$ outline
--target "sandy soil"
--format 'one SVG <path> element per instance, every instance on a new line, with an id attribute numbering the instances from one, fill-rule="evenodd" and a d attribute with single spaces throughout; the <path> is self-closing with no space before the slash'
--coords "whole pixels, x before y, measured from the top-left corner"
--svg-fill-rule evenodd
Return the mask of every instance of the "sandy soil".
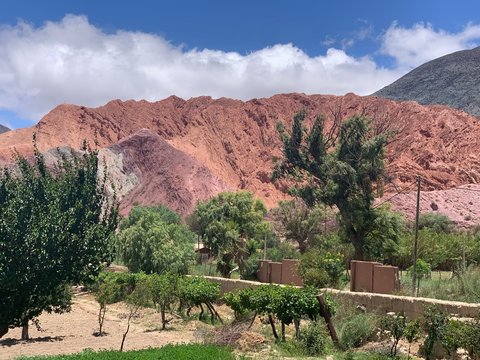
<path id="1" fill-rule="evenodd" d="M 104 349 L 119 349 L 123 333 L 126 327 L 127 308 L 121 304 L 115 304 L 108 308 L 105 323 L 105 330 L 108 336 L 96 337 L 92 335 L 98 328 L 97 315 L 98 305 L 90 295 L 84 294 L 76 297 L 71 312 L 66 314 L 44 314 L 39 318 L 42 331 L 38 331 L 34 326 L 29 327 L 31 340 L 25 341 L 19 340 L 21 336 L 21 329 L 17 328 L 9 331 L 0 341 L 0 359 L 11 359 L 22 356 L 65 354 L 79 352 L 85 349 L 99 350 Z M 150 347 L 158 347 L 168 343 L 185 343 L 198 341 L 199 328 L 207 325 L 197 321 L 185 323 L 180 320 L 172 320 L 168 331 L 159 331 L 160 327 L 159 315 L 150 309 L 144 309 L 133 321 L 125 342 L 125 350 L 129 350 Z"/>

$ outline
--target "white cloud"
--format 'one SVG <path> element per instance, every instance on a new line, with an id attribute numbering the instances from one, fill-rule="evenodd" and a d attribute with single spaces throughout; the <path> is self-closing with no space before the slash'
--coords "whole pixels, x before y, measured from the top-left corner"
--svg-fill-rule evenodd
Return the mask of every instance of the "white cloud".
<path id="1" fill-rule="evenodd" d="M 381 52 L 397 59 L 398 67 L 387 69 L 378 65 L 371 57 L 353 57 L 344 50 L 331 48 L 323 55 L 313 57 L 291 44 L 279 44 L 246 54 L 208 49 L 186 50 L 182 47 L 173 45 L 161 36 L 139 32 L 118 31 L 114 33 L 106 33 L 88 22 L 87 17 L 68 15 L 59 22 L 46 22 L 41 28 L 25 23 L 0 27 L 0 109 L 11 111 L 21 117 L 37 120 L 55 106 L 64 102 L 93 106 L 101 105 L 114 98 L 158 100 L 173 94 L 186 98 L 203 95 L 247 99 L 272 95 L 276 93 L 292 92 L 342 94 L 349 92 L 360 94 L 369 94 L 390 83 L 403 74 L 413 66 L 447 52 L 470 46 L 480 38 L 479 26 L 469 25 L 461 33 L 453 34 L 435 30 L 429 25 L 419 24 L 408 30 L 393 23 L 381 39 Z"/>
<path id="2" fill-rule="evenodd" d="M 431 24 L 419 23 L 410 28 L 401 27 L 395 21 L 385 33 L 382 40 L 382 45 L 381 52 L 395 59 L 399 68 L 411 69 L 435 58 L 460 50 L 475 47 L 480 43 L 480 25 L 468 24 L 462 31 L 455 33 L 451 33 L 440 29 L 436 31 Z"/>

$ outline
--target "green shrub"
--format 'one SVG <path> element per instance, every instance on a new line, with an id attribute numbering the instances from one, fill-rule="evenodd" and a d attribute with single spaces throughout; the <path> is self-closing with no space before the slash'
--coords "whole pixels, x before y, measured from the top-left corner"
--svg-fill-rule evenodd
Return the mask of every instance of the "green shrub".
<path id="1" fill-rule="evenodd" d="M 458 348 L 466 348 L 468 344 L 468 338 L 467 326 L 465 323 L 455 320 L 450 320 L 445 327 L 444 333 L 443 333 L 441 341 L 443 347 L 447 350 L 450 355 L 455 354 Z"/>
<path id="2" fill-rule="evenodd" d="M 193 244 L 195 240 L 195 234 L 188 229 L 186 225 L 178 222 L 178 215 L 163 207 L 134 207 L 127 218 L 122 222 L 121 229 L 117 237 L 117 253 L 120 258 L 132 272 L 143 271 L 147 273 L 153 273 L 174 272 L 180 274 L 186 274 L 189 266 L 193 263 L 195 256 Z"/>
<path id="3" fill-rule="evenodd" d="M 259 267 L 259 261 L 262 257 L 262 255 L 258 253 L 253 253 L 253 254 L 249 256 L 245 263 L 245 268 L 243 273 L 241 277 L 246 280 L 257 280 L 257 271 Z"/>
<path id="4" fill-rule="evenodd" d="M 306 252 L 301 258 L 299 269 L 300 273 L 305 284 L 320 288 L 334 286 L 338 286 L 341 277 L 345 269 L 342 256 L 337 253 L 332 253 L 327 251 L 323 251 L 319 249 L 313 249 Z"/>
<path id="5" fill-rule="evenodd" d="M 204 310 L 202 304 L 205 305 L 211 314 L 212 323 L 216 316 L 220 319 L 218 314 L 214 308 L 213 303 L 219 299 L 220 289 L 220 285 L 202 277 L 191 277 L 184 277 L 179 283 L 179 295 L 182 303 L 188 307 L 187 314 L 188 315 L 192 307 L 197 306 L 201 308 L 201 311 L 199 315 L 199 320 L 202 320 Z"/>
<path id="6" fill-rule="evenodd" d="M 166 273 L 161 275 L 155 274 L 149 275 L 147 282 L 150 293 L 150 298 L 157 310 L 161 315 L 162 325 L 162 329 L 165 329 L 168 322 L 166 319 L 166 312 L 173 304 L 177 302 L 179 294 L 179 277 L 175 274 Z"/>
<path id="7" fill-rule="evenodd" d="M 427 359 L 429 358 L 432 352 L 435 342 L 443 340 L 447 326 L 449 322 L 449 317 L 447 313 L 446 313 L 437 306 L 430 305 L 425 308 L 424 312 L 423 321 L 423 327 L 427 335 L 423 344 L 423 352 Z"/>
<path id="8" fill-rule="evenodd" d="M 273 247 L 267 249 L 267 259 L 276 262 L 280 262 L 284 259 L 295 259 L 299 257 L 299 253 L 297 249 L 290 243 L 286 241 L 282 241 L 277 244 Z"/>
<path id="9" fill-rule="evenodd" d="M 339 335 L 339 339 L 340 345 L 343 349 L 349 349 L 361 346 L 361 345 L 365 344 L 372 335 L 375 329 L 376 325 L 376 319 L 374 315 L 367 313 L 363 313 L 359 314 L 356 314 L 344 320 L 340 327 Z"/>
<path id="10" fill-rule="evenodd" d="M 480 312 L 473 322 L 469 323 L 466 327 L 466 346 L 472 359 L 480 359 L 480 340 L 479 342 L 480 336 Z"/>
<path id="11" fill-rule="evenodd" d="M 238 320 L 245 314 L 250 311 L 248 304 L 245 304 L 245 301 L 241 301 L 245 298 L 245 292 L 234 291 L 236 292 L 228 292 L 223 295 L 222 299 L 225 304 L 231 308 L 234 312 L 235 319 Z"/>
<path id="12" fill-rule="evenodd" d="M 382 319 L 381 323 L 383 330 L 388 331 L 393 339 L 392 346 L 390 350 L 390 355 L 395 357 L 397 354 L 397 349 L 399 341 L 403 338 L 407 323 L 406 317 L 403 315 L 388 315 Z"/>
<path id="13" fill-rule="evenodd" d="M 323 354 L 325 351 L 329 342 L 329 336 L 325 328 L 325 323 L 320 320 L 318 321 L 313 321 L 304 328 L 300 336 L 300 341 L 303 347 L 305 353 L 308 355 L 314 356 Z"/>
<path id="14" fill-rule="evenodd" d="M 453 222 L 448 216 L 443 214 L 435 213 L 430 212 L 430 213 L 421 214 L 419 218 L 419 230 L 425 229 L 429 229 L 441 233 L 448 233 L 452 231 L 453 227 Z"/>

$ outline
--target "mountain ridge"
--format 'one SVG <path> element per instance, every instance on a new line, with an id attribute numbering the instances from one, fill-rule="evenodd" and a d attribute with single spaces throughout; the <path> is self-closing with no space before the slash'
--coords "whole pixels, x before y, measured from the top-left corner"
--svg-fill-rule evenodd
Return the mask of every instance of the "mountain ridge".
<path id="1" fill-rule="evenodd" d="M 344 119 L 359 113 L 378 120 L 385 126 L 391 126 L 396 134 L 386 149 L 386 168 L 391 181 L 398 189 L 415 183 L 417 175 L 422 175 L 424 190 L 443 190 L 469 183 L 480 183 L 480 144 L 476 141 L 480 136 L 480 125 L 476 118 L 461 111 L 438 105 L 424 106 L 412 101 L 398 102 L 377 97 L 363 97 L 352 94 L 343 96 L 323 95 L 309 95 L 293 93 L 246 101 L 224 98 L 216 99 L 201 97 L 184 100 L 174 96 L 156 102 L 115 100 L 96 108 L 73 105 L 59 105 L 32 128 L 15 130 L 0 135 L 0 163 L 10 162 L 12 148 L 27 155 L 32 153 L 32 135 L 36 131 L 38 146 L 42 152 L 60 146 L 80 147 L 84 139 L 102 149 L 111 147 L 128 137 L 146 128 L 171 146 L 204 167 L 230 190 L 250 190 L 271 208 L 287 196 L 283 192 L 289 184 L 282 182 L 272 184 L 270 180 L 274 158 L 282 156 L 281 143 L 276 129 L 277 121 L 283 121 L 288 129 L 295 113 L 302 109 L 307 109 L 309 115 L 306 121 L 311 122 L 316 114 L 323 113 L 327 117 L 327 130 L 336 116 Z M 123 197 L 130 205 L 136 201 L 144 204 L 149 198 L 148 191 L 137 198 L 133 197 L 127 200 L 128 194 Z M 156 169 L 144 165 L 143 172 L 150 172 L 144 179 L 152 179 Z M 204 191 L 213 195 L 219 188 L 213 187 Z M 139 150 L 132 163 L 141 163 Z M 390 186 L 385 190 L 393 192 L 395 188 Z M 139 142 L 135 148 L 141 149 Z"/>
<path id="2" fill-rule="evenodd" d="M 419 66 L 391 84 L 377 91 L 372 95 L 394 100 L 405 101 L 412 100 L 422 104 L 441 104 L 465 111 L 475 116 L 480 116 L 480 46 L 472 49 L 458 51 L 433 60 Z"/>

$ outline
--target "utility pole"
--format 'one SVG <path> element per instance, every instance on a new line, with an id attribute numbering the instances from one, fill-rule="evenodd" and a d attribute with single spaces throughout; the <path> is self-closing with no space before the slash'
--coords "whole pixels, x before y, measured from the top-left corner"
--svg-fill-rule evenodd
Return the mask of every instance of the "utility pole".
<path id="1" fill-rule="evenodd" d="M 420 200 L 420 196 L 421 180 L 420 176 L 417 176 L 417 196 L 416 207 L 415 230 L 414 244 L 413 257 L 413 261 L 412 284 L 412 295 L 417 297 L 417 259 L 418 237 L 419 215 Z"/>
<path id="2" fill-rule="evenodd" d="M 263 260 L 266 260 L 267 246 L 267 237 L 265 233 L 264 238 L 264 247 Z"/>

